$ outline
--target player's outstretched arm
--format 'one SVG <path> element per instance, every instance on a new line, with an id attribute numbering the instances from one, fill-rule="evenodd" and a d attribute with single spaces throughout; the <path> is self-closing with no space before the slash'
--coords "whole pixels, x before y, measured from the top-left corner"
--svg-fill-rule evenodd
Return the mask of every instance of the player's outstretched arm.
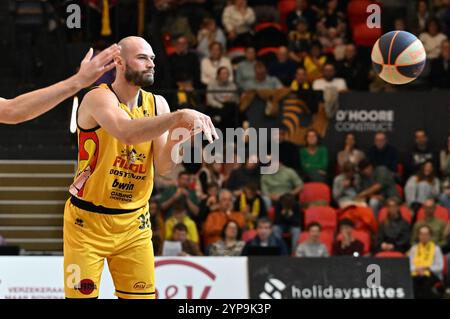
<path id="1" fill-rule="evenodd" d="M 15 124 L 30 120 L 48 111 L 83 88 L 89 86 L 102 75 L 106 72 L 114 68 L 113 58 L 120 53 L 120 49 L 115 43 L 92 59 L 93 52 L 92 47 L 88 52 L 82 61 L 78 73 L 67 79 L 45 88 L 37 90 L 24 94 L 12 99 L 0 99 L 0 123 Z"/>
<path id="2" fill-rule="evenodd" d="M 129 115 L 123 110 L 117 107 L 118 101 L 114 93 L 109 90 L 101 88 L 97 88 L 87 93 L 84 98 L 79 108 L 78 122 L 82 128 L 90 128 L 99 125 L 103 128 L 110 134 L 125 144 L 137 144 L 153 140 L 161 136 L 167 131 L 180 127 L 186 128 L 190 130 L 195 128 L 199 131 L 203 131 L 212 143 L 212 135 L 218 137 L 213 125 L 209 117 L 201 113 L 194 110 L 186 109 L 179 110 L 175 112 L 162 114 L 155 117 L 148 118 L 130 119 Z"/>

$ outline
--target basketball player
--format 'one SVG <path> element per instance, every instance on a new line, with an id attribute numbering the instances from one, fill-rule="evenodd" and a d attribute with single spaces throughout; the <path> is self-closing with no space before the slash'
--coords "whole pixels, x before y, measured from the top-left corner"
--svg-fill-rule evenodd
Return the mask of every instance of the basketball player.
<path id="1" fill-rule="evenodd" d="M 154 82 L 155 55 L 151 47 L 144 39 L 137 37 L 128 37 L 118 42 L 122 52 L 116 59 L 116 80 L 109 86 L 103 84 L 87 93 L 79 107 L 77 116 L 79 153 L 77 175 L 70 189 L 71 197 L 66 203 L 64 217 L 65 298 L 97 298 L 101 275 L 106 258 L 115 287 L 115 294 L 120 298 L 155 298 L 154 269 L 154 259 L 150 226 L 149 201 L 153 186 L 154 168 L 163 175 L 169 172 L 174 165 L 171 156 L 172 148 L 179 142 L 170 138 L 172 132 L 179 127 L 194 130 L 192 134 L 202 130 L 210 141 L 218 137 L 209 117 L 194 110 L 184 109 L 171 113 L 165 98 L 140 89 Z"/>
<path id="2" fill-rule="evenodd" d="M 113 44 L 91 60 L 93 53 L 92 47 L 88 52 L 82 61 L 78 73 L 67 79 L 51 86 L 30 92 L 11 99 L 6 99 L 0 98 L 0 123 L 12 124 L 16 124 L 33 119 L 46 112 L 73 95 L 81 89 L 89 86 L 105 73 L 114 67 L 113 58 L 120 53 L 120 49 L 117 44 Z"/>

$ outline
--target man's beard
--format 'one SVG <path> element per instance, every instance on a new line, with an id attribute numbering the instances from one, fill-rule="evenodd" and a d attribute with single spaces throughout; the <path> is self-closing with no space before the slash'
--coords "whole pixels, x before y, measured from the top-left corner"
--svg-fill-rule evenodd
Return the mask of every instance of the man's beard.
<path id="1" fill-rule="evenodd" d="M 126 80 L 131 83 L 137 86 L 142 87 L 146 87 L 152 85 L 154 82 L 154 78 L 153 74 L 144 74 L 144 71 L 137 71 L 132 68 L 127 64 L 126 63 L 125 78 Z"/>

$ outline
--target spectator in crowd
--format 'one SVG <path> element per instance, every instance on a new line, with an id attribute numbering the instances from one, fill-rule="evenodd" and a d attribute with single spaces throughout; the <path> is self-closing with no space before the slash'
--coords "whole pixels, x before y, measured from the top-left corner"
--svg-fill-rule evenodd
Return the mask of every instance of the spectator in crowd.
<path id="1" fill-rule="evenodd" d="M 344 79 L 347 85 L 350 90 L 367 90 L 369 85 L 368 78 L 368 71 L 367 67 L 359 58 L 357 52 L 356 46 L 353 44 L 346 44 L 344 54 L 344 59 L 338 62 L 336 67 L 338 76 Z"/>
<path id="2" fill-rule="evenodd" d="M 432 60 L 437 59 L 441 52 L 441 45 L 444 40 L 447 40 L 447 36 L 441 32 L 441 28 L 438 20 L 433 18 L 428 21 L 426 31 L 420 34 L 419 38 L 423 44 L 426 52 L 427 59 Z"/>
<path id="3" fill-rule="evenodd" d="M 322 52 L 322 47 L 320 43 L 316 41 L 312 41 L 310 49 L 309 54 L 306 55 L 303 61 L 303 65 L 308 75 L 308 81 L 312 83 L 313 81 L 322 77 L 323 75 L 323 67 L 328 61 L 327 57 Z"/>
<path id="4" fill-rule="evenodd" d="M 222 169 L 222 163 L 214 161 L 210 161 L 210 158 L 204 158 L 202 165 L 202 168 L 198 171 L 197 176 L 197 187 L 201 188 L 198 190 L 199 198 L 203 198 L 208 196 L 208 186 L 211 184 L 217 185 L 219 188 L 223 182 L 223 175 L 221 171 Z"/>
<path id="5" fill-rule="evenodd" d="M 406 28 L 406 22 L 404 18 L 400 17 L 399 17 L 394 20 L 394 30 L 401 31 L 407 31 Z"/>
<path id="6" fill-rule="evenodd" d="M 188 41 L 186 37 L 180 36 L 175 42 L 175 51 L 169 58 L 169 62 L 174 78 L 174 82 L 184 81 L 189 78 L 193 80 L 194 87 L 197 87 L 200 82 L 200 67 L 198 57 L 195 53 L 190 51 Z"/>
<path id="7" fill-rule="evenodd" d="M 330 0 L 326 2 L 326 7 L 323 11 L 323 15 L 322 18 L 319 22 L 319 24 L 324 24 L 322 25 L 326 28 L 336 28 L 340 25 L 339 24 L 343 23 L 344 18 L 344 14 L 340 11 L 339 12 L 338 4 L 338 0 Z"/>
<path id="8" fill-rule="evenodd" d="M 299 147 L 288 139 L 288 131 L 286 127 L 281 127 L 279 130 L 279 138 L 274 140 L 278 141 L 279 153 L 279 161 L 286 166 L 292 168 L 295 172 L 299 171 L 299 165 L 300 161 L 299 156 Z"/>
<path id="9" fill-rule="evenodd" d="M 240 256 L 245 245 L 245 242 L 241 240 L 242 236 L 242 232 L 239 224 L 232 220 L 229 220 L 224 226 L 222 230 L 221 236 L 221 240 L 218 241 L 212 244 L 209 249 L 209 256 Z"/>
<path id="10" fill-rule="evenodd" d="M 435 217 L 436 203 L 434 199 L 427 199 L 423 205 L 425 213 L 425 218 L 422 220 L 416 222 L 413 227 L 412 233 L 411 244 L 413 244 L 417 240 L 420 228 L 425 225 L 431 229 L 431 240 L 438 245 L 445 245 L 446 241 L 445 234 L 445 229 L 446 225 L 444 221 Z"/>
<path id="11" fill-rule="evenodd" d="M 426 0 L 419 0 L 417 3 L 417 11 L 411 20 L 410 27 L 409 29 L 415 34 L 418 35 L 426 31 L 426 28 L 429 21 L 431 17 L 431 15 L 428 9 L 428 4 Z"/>
<path id="12" fill-rule="evenodd" d="M 222 47 L 226 49 L 226 38 L 224 33 L 221 28 L 218 27 L 215 20 L 211 18 L 207 17 L 203 21 L 200 29 L 197 36 L 197 52 L 200 59 L 205 58 L 209 56 L 209 48 L 212 43 L 215 42 L 221 43 Z"/>
<path id="13" fill-rule="evenodd" d="M 329 163 L 328 152 L 327 147 L 319 145 L 319 137 L 317 132 L 313 129 L 309 129 L 306 133 L 305 138 L 305 146 L 300 148 L 300 162 L 301 170 L 305 175 L 307 181 L 323 182 L 327 182 L 327 172 Z"/>
<path id="14" fill-rule="evenodd" d="M 165 237 L 164 230 L 164 221 L 161 214 L 157 200 L 153 199 L 149 203 L 150 221 L 152 233 L 152 241 L 154 248 L 155 255 L 161 255 L 162 251 L 162 245 Z M 0 246 L 1 244 L 1 238 L 0 240 Z"/>
<path id="15" fill-rule="evenodd" d="M 336 28 L 332 27 L 328 28 L 323 28 L 318 35 L 318 41 L 321 43 L 324 53 L 330 56 L 334 56 L 336 60 L 342 60 L 344 56 L 345 46 L 343 37 Z"/>
<path id="16" fill-rule="evenodd" d="M 295 251 L 295 257 L 328 257 L 329 253 L 326 246 L 320 241 L 320 236 L 322 229 L 320 224 L 316 222 L 312 222 L 307 226 L 307 230 L 310 236 L 304 242 L 298 245 Z"/>
<path id="17" fill-rule="evenodd" d="M 197 216 L 199 212 L 198 203 L 198 199 L 196 195 L 196 192 L 189 187 L 190 181 L 190 176 L 187 172 L 183 171 L 178 174 L 177 185 L 167 187 L 161 195 L 160 202 L 160 206 L 166 219 L 172 215 L 172 208 L 174 204 L 178 201 L 184 201 L 187 206 L 189 216 L 193 217 Z"/>
<path id="18" fill-rule="evenodd" d="M 187 75 L 178 75 L 176 85 L 177 89 L 176 98 L 176 105 L 174 109 L 190 108 L 194 108 L 194 109 L 199 107 L 199 99 L 196 90 L 194 90 L 194 82 L 191 76 Z"/>
<path id="19" fill-rule="evenodd" d="M 255 62 L 255 79 L 247 81 L 244 84 L 243 89 L 246 90 L 257 89 L 255 90 L 268 89 L 278 89 L 283 87 L 283 84 L 275 77 L 269 76 L 267 73 L 267 69 L 265 65 L 260 61 Z"/>
<path id="20" fill-rule="evenodd" d="M 188 230 L 185 224 L 181 223 L 177 224 L 173 226 L 171 241 L 181 242 L 182 247 L 182 251 L 179 254 L 179 256 L 202 256 L 202 254 L 198 245 L 194 242 L 188 239 Z"/>
<path id="21" fill-rule="evenodd" d="M 421 129 L 415 130 L 415 141 L 414 146 L 410 153 L 407 165 L 407 171 L 408 175 L 415 174 L 417 173 L 421 165 L 430 160 L 436 169 L 438 166 L 438 157 L 436 153 L 429 144 L 428 136 L 425 130 Z"/>
<path id="22" fill-rule="evenodd" d="M 238 96 L 236 91 L 237 89 L 236 85 L 230 80 L 230 76 L 231 70 L 223 66 L 218 68 L 216 79 L 208 84 L 207 89 L 207 106 L 209 107 L 208 114 L 213 120 L 216 126 L 224 132 L 226 128 L 235 127 L 236 118 L 238 109 Z"/>
<path id="23" fill-rule="evenodd" d="M 447 39 L 441 42 L 441 51 L 439 57 L 431 62 L 430 77 L 431 83 L 433 87 L 441 89 L 450 89 L 450 43 Z"/>
<path id="24" fill-rule="evenodd" d="M 448 135 L 447 140 L 447 144 L 445 149 L 441 150 L 440 155 L 440 170 L 443 176 L 450 176 L 450 135 Z"/>
<path id="25" fill-rule="evenodd" d="M 436 175 L 434 167 L 432 161 L 427 161 L 421 165 L 419 171 L 414 175 L 409 178 L 405 186 L 405 195 L 406 203 L 416 212 L 428 198 L 438 198 L 440 191 L 440 182 Z"/>
<path id="26" fill-rule="evenodd" d="M 442 192 L 439 198 L 441 205 L 442 205 L 447 208 L 450 214 L 450 176 L 446 176 L 443 180 L 442 185 Z"/>
<path id="27" fill-rule="evenodd" d="M 313 90 L 323 91 L 330 87 L 334 88 L 339 92 L 344 92 L 348 90 L 347 85 L 345 79 L 336 77 L 335 68 L 333 64 L 328 63 L 323 66 L 323 77 L 317 79 L 312 83 Z"/>
<path id="28" fill-rule="evenodd" d="M 212 182 L 207 185 L 206 197 L 202 199 L 199 205 L 199 216 L 195 219 L 197 223 L 199 230 L 201 227 L 205 221 L 210 212 L 219 210 L 219 200 L 218 196 L 220 187 L 217 183 Z"/>
<path id="29" fill-rule="evenodd" d="M 344 140 L 344 145 L 343 150 L 339 151 L 337 157 L 337 162 L 340 169 L 343 169 L 344 164 L 348 162 L 357 166 L 361 160 L 365 158 L 365 155 L 363 151 L 357 148 L 357 145 L 355 135 L 352 133 L 347 133 Z"/>
<path id="30" fill-rule="evenodd" d="M 272 229 L 272 222 L 266 218 L 262 218 L 257 221 L 256 236 L 252 239 L 246 242 L 242 252 L 242 256 L 247 256 L 251 254 L 251 247 L 270 247 L 277 248 L 279 255 L 288 255 L 288 250 L 283 240 L 273 234 Z"/>
<path id="31" fill-rule="evenodd" d="M 389 144 L 388 145 L 388 140 L 384 132 L 377 132 L 374 137 L 374 144 L 369 150 L 367 155 L 372 164 L 376 166 L 384 166 L 394 173 L 397 171 L 398 161 L 398 153 L 395 147 Z"/>
<path id="32" fill-rule="evenodd" d="M 0 235 L 0 246 L 5 246 L 7 243 L 5 239 Z"/>
<path id="33" fill-rule="evenodd" d="M 306 71 L 303 67 L 298 67 L 296 70 L 294 80 L 291 82 L 290 87 L 292 91 L 296 92 L 307 91 L 311 90 L 311 85 L 308 81 L 308 79 Z"/>
<path id="34" fill-rule="evenodd" d="M 418 233 L 418 243 L 413 246 L 409 254 L 411 274 L 412 274 L 414 290 L 414 296 L 419 299 L 426 298 L 439 298 L 441 294 L 435 287 L 438 282 L 442 280 L 443 260 L 443 256 L 440 248 L 433 240 L 433 231 L 429 226 L 423 225 L 417 229 Z"/>
<path id="35" fill-rule="evenodd" d="M 348 219 L 342 219 L 339 224 L 339 234 L 338 239 L 334 242 L 333 247 L 333 255 L 338 256 L 343 256 L 345 255 L 358 257 L 359 256 L 363 256 L 364 250 L 364 244 L 359 240 L 354 238 L 352 233 L 354 228 L 354 225 L 352 221 Z"/>
<path id="36" fill-rule="evenodd" d="M 402 218 L 400 211 L 400 204 L 397 198 L 393 197 L 386 200 L 387 215 L 386 219 L 379 224 L 378 235 L 378 250 L 382 252 L 389 251 L 398 251 L 404 253 L 410 248 L 410 226 L 408 222 Z"/>
<path id="37" fill-rule="evenodd" d="M 295 196 L 299 195 L 303 188 L 303 182 L 296 172 L 293 169 L 286 166 L 281 163 L 277 163 L 279 167 L 277 172 L 273 174 L 266 174 L 262 175 L 261 180 L 261 190 L 263 195 L 269 197 L 274 205 L 280 198 L 283 194 L 289 193 Z M 272 161 L 272 165 L 275 165 L 274 161 L 277 161 L 273 156 Z"/>
<path id="38" fill-rule="evenodd" d="M 258 185 L 250 182 L 243 187 L 243 191 L 241 193 L 236 199 L 234 205 L 234 210 L 239 211 L 244 215 L 247 223 L 246 226 L 247 229 L 254 229 L 257 219 L 267 216 L 267 209 L 265 203 L 263 199 L 258 193 Z"/>
<path id="39" fill-rule="evenodd" d="M 251 7 L 247 6 L 247 0 L 234 0 L 233 3 L 225 7 L 222 17 L 222 23 L 226 31 L 228 40 L 230 47 L 245 46 L 250 44 L 252 33 L 251 35 L 252 27 L 256 19 L 254 11 Z"/>
<path id="40" fill-rule="evenodd" d="M 236 169 L 232 170 L 228 179 L 226 183 L 226 188 L 233 191 L 234 195 L 239 196 L 241 193 L 241 189 L 242 185 L 246 185 L 251 182 L 257 184 L 259 189 L 261 177 L 258 165 L 257 157 L 251 155 L 247 157 L 245 163 Z"/>
<path id="41" fill-rule="evenodd" d="M 282 46 L 278 48 L 276 56 L 276 60 L 270 65 L 269 70 L 269 74 L 279 79 L 283 86 L 289 86 L 295 75 L 296 65 L 294 61 L 290 59 L 289 54 L 288 47 Z"/>
<path id="42" fill-rule="evenodd" d="M 185 205 L 183 201 L 179 201 L 174 204 L 172 208 L 172 216 L 166 219 L 165 224 L 165 237 L 168 241 L 172 236 L 172 232 L 173 228 L 176 224 L 181 223 L 185 225 L 188 231 L 187 234 L 187 239 L 195 243 L 199 244 L 199 237 L 196 224 L 189 216 L 187 216 Z"/>
<path id="43" fill-rule="evenodd" d="M 292 60 L 299 64 L 303 61 L 303 59 L 309 51 L 313 37 L 312 33 L 310 32 L 307 20 L 303 18 L 298 18 L 300 19 L 296 20 L 295 29 L 288 33 L 288 41 L 289 55 Z"/>
<path id="44" fill-rule="evenodd" d="M 224 226 L 229 220 L 234 220 L 242 229 L 245 225 L 245 216 L 240 212 L 233 211 L 233 198 L 232 193 L 228 190 L 222 189 L 219 194 L 219 210 L 210 213 L 207 217 L 203 228 L 205 248 L 212 244 L 220 240 L 220 235 Z"/>
<path id="45" fill-rule="evenodd" d="M 348 203 L 352 203 L 358 193 L 359 181 L 359 175 L 356 174 L 355 165 L 347 161 L 342 168 L 342 172 L 334 178 L 332 191 L 333 195 L 333 200 L 337 203 L 339 207 L 345 207 Z"/>
<path id="46" fill-rule="evenodd" d="M 275 203 L 275 219 L 273 229 L 273 234 L 282 239 L 283 233 L 289 233 L 291 238 L 291 246 L 293 250 L 295 248 L 301 231 L 303 218 L 303 213 L 301 209 L 300 205 L 298 201 L 298 197 L 290 193 L 286 193 L 280 197 L 279 201 Z"/>
<path id="47" fill-rule="evenodd" d="M 307 22 L 309 30 L 313 31 L 315 30 L 316 22 L 316 14 L 309 6 L 308 0 L 296 0 L 296 8 L 292 11 L 287 14 L 286 21 L 287 26 L 289 30 L 294 30 L 296 25 L 299 20 L 304 20 Z"/>
<path id="48" fill-rule="evenodd" d="M 385 166 L 379 166 L 375 167 L 369 160 L 365 159 L 359 163 L 360 183 L 359 192 L 355 199 L 358 200 L 362 200 L 368 203 L 376 217 L 383 202 L 386 198 L 398 196 L 395 182 L 393 174 Z"/>
<path id="49" fill-rule="evenodd" d="M 232 67 L 231 62 L 229 58 L 223 55 L 223 47 L 221 43 L 217 42 L 212 42 L 209 47 L 209 57 L 203 58 L 200 65 L 201 73 L 201 82 L 206 86 L 213 82 L 217 76 L 217 72 L 220 67 L 226 67 L 230 72 L 230 81 L 233 81 L 233 74 L 231 73 Z"/>
<path id="50" fill-rule="evenodd" d="M 236 82 L 239 88 L 245 88 L 247 82 L 255 82 L 255 73 L 256 55 L 256 51 L 254 47 L 248 46 L 245 50 L 245 60 L 239 62 L 236 68 Z"/>

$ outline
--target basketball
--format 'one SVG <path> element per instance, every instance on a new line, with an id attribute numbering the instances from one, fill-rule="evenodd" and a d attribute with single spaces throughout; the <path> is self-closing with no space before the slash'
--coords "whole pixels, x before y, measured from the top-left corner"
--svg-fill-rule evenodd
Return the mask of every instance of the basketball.
<path id="1" fill-rule="evenodd" d="M 409 83 L 418 77 L 421 73 L 425 65 L 426 59 L 426 53 L 422 42 L 414 35 L 408 32 L 402 31 L 391 31 L 381 36 L 376 42 L 373 47 L 371 55 L 374 70 L 386 82 L 397 85 Z"/>

